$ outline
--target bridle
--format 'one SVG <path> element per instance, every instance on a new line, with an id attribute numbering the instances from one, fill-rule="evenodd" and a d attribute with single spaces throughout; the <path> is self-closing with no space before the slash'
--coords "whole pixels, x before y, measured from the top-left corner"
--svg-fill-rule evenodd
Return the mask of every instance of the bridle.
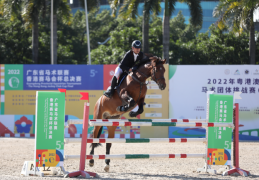
<path id="1" fill-rule="evenodd" d="M 151 80 L 155 81 L 157 85 L 158 84 L 159 86 L 158 80 L 162 79 L 166 79 L 163 77 L 162 77 L 158 79 L 157 79 L 155 75 L 156 73 L 156 69 L 155 67 L 157 66 L 153 66 L 152 62 L 151 64 L 152 64 Z M 133 79 L 139 83 L 140 83 L 140 91 L 138 99 L 136 102 L 136 104 L 139 100 L 141 93 L 143 85 L 147 85 L 149 83 L 142 82 L 137 78 L 133 76 L 133 72 L 129 74 Z M 138 69 L 135 71 L 139 72 L 139 73 L 147 78 L 148 78 L 150 77 L 139 70 Z"/>
<path id="2" fill-rule="evenodd" d="M 151 80 L 155 81 L 157 85 L 158 84 L 159 86 L 158 80 L 162 79 L 163 80 L 166 78 L 162 77 L 161 77 L 157 79 L 155 73 L 156 75 L 157 70 L 156 72 L 156 65 L 155 67 L 152 63 L 152 70 L 150 78 L 151 76 Z M 147 78 L 149 78 L 149 76 L 148 76 L 140 71 L 141 70 L 136 69 L 138 70 L 135 70 Z M 138 82 L 140 82 L 139 79 Z"/>
<path id="3" fill-rule="evenodd" d="M 156 68 L 155 68 L 156 66 L 153 66 L 153 64 L 152 65 L 151 79 L 154 81 L 159 85 L 158 80 L 162 79 L 162 80 L 165 80 L 165 78 L 164 77 L 161 77 L 157 79 L 155 75 L 156 74 Z M 152 77 L 152 75 L 154 76 Z M 153 78 L 154 77 L 154 78 Z"/>

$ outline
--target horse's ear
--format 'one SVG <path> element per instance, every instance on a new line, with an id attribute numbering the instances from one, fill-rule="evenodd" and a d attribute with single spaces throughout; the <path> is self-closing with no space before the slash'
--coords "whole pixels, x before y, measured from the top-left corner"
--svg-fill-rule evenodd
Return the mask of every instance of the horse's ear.
<path id="1" fill-rule="evenodd" d="M 152 64 L 154 65 L 152 66 L 156 66 L 156 63 L 159 61 L 157 57 L 155 56 L 148 58 L 150 59 Z"/>
<path id="2" fill-rule="evenodd" d="M 166 59 L 160 61 L 164 64 L 166 63 Z"/>
<path id="3" fill-rule="evenodd" d="M 144 55 L 148 57 L 152 57 L 154 55 L 151 53 L 144 53 Z"/>
<path id="4" fill-rule="evenodd" d="M 152 61 L 155 61 L 157 59 L 154 57 L 150 57 L 148 58 Z"/>

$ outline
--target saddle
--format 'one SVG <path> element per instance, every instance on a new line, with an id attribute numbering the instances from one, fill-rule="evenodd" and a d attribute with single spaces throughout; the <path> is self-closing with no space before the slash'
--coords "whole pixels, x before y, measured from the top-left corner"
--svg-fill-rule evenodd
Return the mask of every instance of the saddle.
<path id="1" fill-rule="evenodd" d="M 120 86 L 122 83 L 126 78 L 128 74 L 127 72 L 123 72 L 120 76 L 116 86 L 114 88 L 118 95 L 122 101 L 122 103 L 123 101 L 122 106 L 128 105 L 129 103 L 125 101 L 125 100 L 121 98 L 120 94 L 121 88 L 120 90 Z M 111 87 L 110 85 L 107 89 L 107 91 L 111 91 Z"/>

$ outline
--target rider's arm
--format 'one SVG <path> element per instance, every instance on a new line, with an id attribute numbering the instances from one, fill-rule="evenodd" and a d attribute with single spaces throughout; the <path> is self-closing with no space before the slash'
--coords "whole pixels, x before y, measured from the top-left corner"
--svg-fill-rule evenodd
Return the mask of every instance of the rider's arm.
<path id="1" fill-rule="evenodd" d="M 126 66 L 122 64 L 121 63 L 119 67 L 124 71 L 129 71 L 130 67 Z"/>
<path id="2" fill-rule="evenodd" d="M 130 62 L 130 55 L 128 51 L 120 63 L 119 66 L 123 71 L 130 71 L 128 70 L 132 67 L 129 66 L 130 64 L 129 60 Z"/>

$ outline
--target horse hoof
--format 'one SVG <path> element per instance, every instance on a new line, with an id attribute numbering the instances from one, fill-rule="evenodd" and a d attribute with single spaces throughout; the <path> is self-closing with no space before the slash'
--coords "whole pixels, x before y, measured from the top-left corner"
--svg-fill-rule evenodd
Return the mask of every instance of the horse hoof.
<path id="1" fill-rule="evenodd" d="M 129 114 L 130 117 L 136 117 L 136 116 L 135 112 L 132 112 L 132 110 Z"/>
<path id="2" fill-rule="evenodd" d="M 89 166 L 92 167 L 94 166 L 94 162 L 89 162 Z"/>
<path id="3" fill-rule="evenodd" d="M 106 171 L 104 172 L 109 172 L 109 167 L 110 169 L 109 165 L 105 165 L 104 170 Z"/>

